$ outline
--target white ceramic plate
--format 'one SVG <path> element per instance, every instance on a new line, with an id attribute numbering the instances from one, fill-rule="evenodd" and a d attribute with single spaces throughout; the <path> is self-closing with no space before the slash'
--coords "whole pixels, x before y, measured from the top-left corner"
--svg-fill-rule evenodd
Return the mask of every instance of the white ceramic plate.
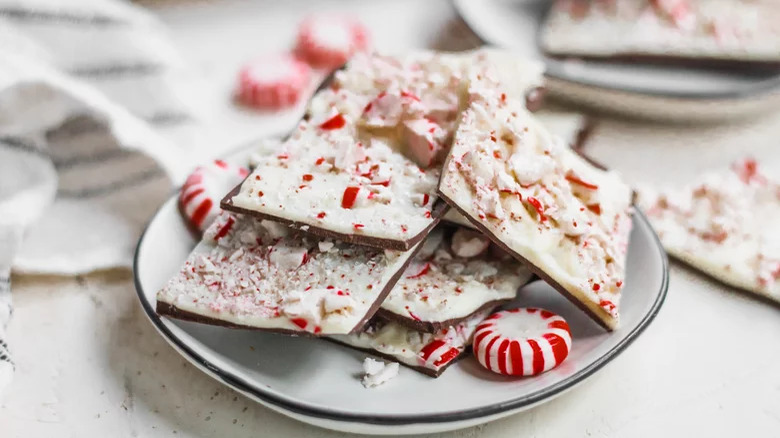
<path id="1" fill-rule="evenodd" d="M 364 354 L 339 345 L 312 338 L 299 338 L 247 330 L 234 330 L 162 318 L 155 314 L 155 294 L 176 272 L 196 243 L 179 214 L 175 195 L 163 205 L 147 227 L 138 244 L 134 264 L 134 277 L 139 299 L 147 315 L 162 336 L 187 359 L 212 377 L 272 409 L 299 420 L 326 428 L 348 432 L 397 435 L 446 431 L 488 422 L 529 408 L 559 395 L 586 379 L 627 347 L 655 317 L 666 295 L 668 279 L 667 259 L 656 236 L 641 213 L 635 214 L 621 314 L 621 328 L 611 333 L 606 332 L 550 287 L 539 281 L 528 286 L 520 292 L 519 305 L 543 307 L 564 316 L 569 322 L 574 340 L 569 358 L 559 367 L 538 377 L 523 379 L 505 378 L 486 371 L 470 356 L 453 365 L 437 380 L 403 367 L 397 378 L 376 389 L 364 389 L 359 380 Z M 246 163 L 248 152 L 246 147 L 231 156 L 230 162 Z"/>
<path id="2" fill-rule="evenodd" d="M 546 57 L 541 53 L 538 42 L 539 29 L 550 0 L 453 0 L 461 16 L 478 37 L 488 44 L 510 49 L 522 55 L 543 59 L 547 67 L 548 85 L 553 94 L 569 99 L 623 112 L 627 110 L 639 115 L 668 118 L 703 119 L 744 115 L 780 104 L 780 73 L 750 73 L 728 72 L 686 67 L 621 64 L 598 61 L 563 61 Z"/>

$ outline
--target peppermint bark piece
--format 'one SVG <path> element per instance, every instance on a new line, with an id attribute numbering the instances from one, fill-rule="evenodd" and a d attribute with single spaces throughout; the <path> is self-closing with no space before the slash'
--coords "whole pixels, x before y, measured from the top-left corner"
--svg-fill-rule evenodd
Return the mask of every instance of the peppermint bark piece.
<path id="1" fill-rule="evenodd" d="M 433 333 L 425 333 L 414 330 L 404 325 L 375 318 L 364 332 L 348 335 L 328 336 L 329 340 L 390 360 L 395 361 L 432 377 L 438 377 L 452 364 L 464 354 L 472 342 L 472 336 L 477 326 L 481 322 L 492 312 L 492 308 L 478 312 L 458 323 Z"/>
<path id="2" fill-rule="evenodd" d="M 744 68 L 759 67 L 780 68 L 780 4 L 773 1 L 729 0 L 632 0 L 610 1 L 560 0 L 555 2 L 543 26 L 541 42 L 544 51 L 553 56 L 571 56 L 632 61 L 658 62 Z"/>
<path id="3" fill-rule="evenodd" d="M 733 164 L 729 170 L 708 173 L 689 185 L 680 188 L 658 191 L 651 188 L 639 188 L 638 204 L 646 213 L 665 248 L 671 255 L 712 277 L 734 287 L 757 294 L 780 303 L 780 234 L 776 223 L 780 215 L 780 181 L 761 171 L 754 159 L 744 159 Z"/>
<path id="4" fill-rule="evenodd" d="M 575 150 L 581 150 L 584 146 L 587 139 L 593 127 L 593 123 L 584 115 L 580 113 L 568 112 L 542 109 L 534 112 L 535 117 L 552 133 L 560 138 L 570 147 Z M 445 214 L 442 219 L 447 222 L 456 224 L 464 227 L 475 228 L 475 226 L 455 209 L 450 209 Z"/>
<path id="5" fill-rule="evenodd" d="M 355 126 L 344 122 L 342 116 L 338 114 L 324 121 L 302 123 L 276 154 L 260 158 L 257 166 L 247 179 L 222 201 L 223 209 L 290 224 L 295 228 L 324 237 L 362 245 L 401 250 L 406 250 L 418 243 L 437 222 L 444 209 L 443 204 L 435 205 L 437 199 L 433 194 L 438 176 L 438 171 L 428 172 L 394 150 L 386 139 L 374 138 L 364 142 L 358 139 Z"/>
<path id="6" fill-rule="evenodd" d="M 294 227 L 322 236 L 375 247 L 406 250 L 423 239 L 447 208 L 438 199 L 436 188 L 443 159 L 449 147 L 459 108 L 466 72 L 493 70 L 518 77 L 513 90 L 521 94 L 541 82 L 541 70 L 536 67 L 481 53 L 466 55 L 440 55 L 427 52 L 403 57 L 357 55 L 344 70 L 337 73 L 330 87 L 317 93 L 310 103 L 307 115 L 276 154 L 259 159 L 252 174 L 222 201 L 224 209 L 289 223 Z M 518 72 L 524 72 L 530 79 L 524 79 Z"/>
<path id="7" fill-rule="evenodd" d="M 478 232 L 466 229 L 451 230 L 440 227 L 429 234 L 416 255 L 381 306 L 378 315 L 385 319 L 396 322 L 421 332 L 432 333 L 456 324 L 483 310 L 494 308 L 515 298 L 518 290 L 532 278 L 532 273 L 497 247 L 491 247 L 490 241 Z"/>
<path id="8" fill-rule="evenodd" d="M 280 224 L 223 212 L 205 233 L 203 239 L 188 258 L 181 269 L 157 295 L 157 314 L 209 324 L 299 334 L 344 334 L 359 331 L 379 307 L 412 256 L 412 252 L 383 251 L 291 233 Z"/>
<path id="9" fill-rule="evenodd" d="M 518 259 L 610 330 L 617 327 L 619 302 L 625 274 L 625 261 L 631 225 L 631 189 L 614 173 L 595 168 L 554 137 L 518 101 L 503 98 L 496 84 L 480 80 L 471 83 L 469 107 L 463 113 L 439 186 L 441 196 L 496 243 Z"/>

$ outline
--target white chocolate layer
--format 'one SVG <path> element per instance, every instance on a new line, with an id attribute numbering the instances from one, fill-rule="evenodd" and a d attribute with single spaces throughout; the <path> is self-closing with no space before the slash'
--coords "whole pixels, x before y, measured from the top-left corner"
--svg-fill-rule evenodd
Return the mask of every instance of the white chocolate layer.
<path id="1" fill-rule="evenodd" d="M 625 260 L 631 224 L 631 189 L 613 172 L 602 171 L 590 165 L 555 138 L 526 110 L 522 102 L 501 97 L 499 84 L 483 76 L 472 81 L 469 90 L 471 103 L 462 116 L 439 186 L 440 192 L 465 212 L 471 221 L 479 223 L 498 241 L 548 275 L 609 328 L 617 327 L 619 301 L 625 273 Z"/>
<path id="2" fill-rule="evenodd" d="M 654 2 L 645 0 L 629 0 L 594 2 L 578 0 L 559 0 L 553 7 L 542 31 L 542 47 L 549 53 L 560 55 L 609 57 L 623 55 L 642 55 L 690 58 L 703 58 L 742 61 L 780 61 L 780 3 L 770 0 L 658 0 Z"/>
<path id="3" fill-rule="evenodd" d="M 436 235 L 445 233 L 441 228 L 430 233 L 428 239 L 440 242 L 433 250 L 420 252 L 410 264 L 381 307 L 402 317 L 425 322 L 437 322 L 466 317 L 487 303 L 496 301 L 514 299 L 518 289 L 530 279 L 532 273 L 513 259 L 502 259 L 487 251 L 477 256 L 468 258 L 456 256 L 453 251 L 451 235 L 442 240 Z"/>
<path id="4" fill-rule="evenodd" d="M 412 252 L 383 251 L 336 242 L 325 251 L 321 249 L 323 240 L 310 236 L 296 236 L 280 225 L 246 216 L 223 213 L 205 233 L 202 241 L 191 254 L 180 271 L 157 295 L 157 300 L 194 314 L 233 324 L 264 329 L 279 329 L 327 334 L 347 334 L 363 320 L 391 279 L 405 264 Z"/>
<path id="5" fill-rule="evenodd" d="M 438 372 L 448 364 L 459 357 L 472 342 L 472 336 L 476 326 L 486 318 L 492 310 L 486 310 L 478 313 L 456 325 L 433 334 L 419 332 L 397 323 L 375 321 L 365 332 L 349 335 L 329 336 L 334 340 L 360 349 L 371 350 L 392 357 L 399 362 L 412 367 L 423 367 Z"/>
<path id="6" fill-rule="evenodd" d="M 338 72 L 331 87 L 318 93 L 310 102 L 307 121 L 302 122 L 276 154 L 257 158 L 257 166 L 232 201 L 235 206 L 345 235 L 359 235 L 403 243 L 418 235 L 435 220 L 432 215 L 441 163 L 450 143 L 461 101 L 463 79 L 469 71 L 496 70 L 498 74 L 514 77 L 512 92 L 524 96 L 525 92 L 541 84 L 541 69 L 536 65 L 493 52 L 482 51 L 464 54 L 437 54 L 425 52 L 400 57 L 357 55 L 344 71 Z M 377 246 L 388 246 L 375 240 Z"/>
<path id="7" fill-rule="evenodd" d="M 693 183 L 683 188 L 661 192 L 648 188 L 642 188 L 639 192 L 639 202 L 669 253 L 727 284 L 761 295 L 780 302 L 780 228 L 776 225 L 780 214 L 780 182 L 759 171 L 755 161 L 745 160 L 734 164 L 730 170 L 706 174 Z"/>

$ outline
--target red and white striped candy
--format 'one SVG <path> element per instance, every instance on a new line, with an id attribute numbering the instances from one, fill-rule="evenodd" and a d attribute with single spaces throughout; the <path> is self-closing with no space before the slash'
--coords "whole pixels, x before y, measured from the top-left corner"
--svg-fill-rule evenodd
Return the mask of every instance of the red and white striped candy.
<path id="1" fill-rule="evenodd" d="M 546 310 L 534 308 L 519 308 L 494 313 L 478 325 L 474 335 L 473 350 L 479 363 L 489 370 L 500 374 L 516 376 L 533 376 L 550 370 L 565 360 L 571 348 L 572 342 L 569 326 L 563 318 Z"/>
<path id="2" fill-rule="evenodd" d="M 308 89 L 311 76 L 311 68 L 305 63 L 291 55 L 285 54 L 258 59 L 244 66 L 239 73 L 239 81 L 237 93 L 238 99 L 243 103 L 250 106 L 263 109 L 280 109 L 292 106 L 299 102 Z"/>
<path id="3" fill-rule="evenodd" d="M 313 16 L 306 19 L 300 24 L 295 51 L 297 55 L 304 59 L 311 65 L 317 68 L 333 69 L 341 66 L 356 52 L 366 49 L 368 44 L 368 31 L 361 23 L 348 17 L 340 16 L 326 16 Z"/>
<path id="4" fill-rule="evenodd" d="M 242 181 L 249 173 L 247 169 L 242 167 L 231 165 L 221 160 L 214 160 L 213 162 L 196 168 L 189 176 L 183 186 L 179 196 L 179 202 L 180 210 L 193 228 L 203 231 L 212 223 L 220 211 L 219 204 L 223 196 Z"/>

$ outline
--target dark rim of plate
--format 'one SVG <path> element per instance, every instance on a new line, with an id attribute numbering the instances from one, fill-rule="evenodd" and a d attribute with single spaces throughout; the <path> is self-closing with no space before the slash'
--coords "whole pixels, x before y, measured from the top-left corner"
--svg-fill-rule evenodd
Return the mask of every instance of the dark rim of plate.
<path id="1" fill-rule="evenodd" d="M 600 369 L 633 342 L 658 314 L 667 294 L 669 278 L 668 259 L 657 236 L 653 231 L 643 213 L 637 208 L 634 217 L 642 221 L 645 227 L 649 230 L 662 261 L 662 283 L 655 301 L 650 310 L 634 328 L 613 348 L 587 367 L 560 382 L 528 395 L 515 399 L 478 408 L 437 414 L 403 415 L 381 415 L 357 414 L 314 407 L 288 400 L 271 393 L 215 365 L 173 334 L 156 313 L 152 303 L 148 301 L 142 287 L 138 270 L 139 257 L 147 231 L 162 209 L 171 202 L 176 202 L 176 195 L 160 207 L 144 230 L 137 245 L 133 264 L 133 274 L 136 291 L 144 312 L 157 329 L 171 344 L 191 361 L 216 379 L 233 388 L 252 397 L 286 411 L 305 416 L 344 422 L 362 423 L 374 425 L 393 426 L 416 424 L 456 422 L 487 417 L 530 406 L 555 396 L 580 383 Z"/>

